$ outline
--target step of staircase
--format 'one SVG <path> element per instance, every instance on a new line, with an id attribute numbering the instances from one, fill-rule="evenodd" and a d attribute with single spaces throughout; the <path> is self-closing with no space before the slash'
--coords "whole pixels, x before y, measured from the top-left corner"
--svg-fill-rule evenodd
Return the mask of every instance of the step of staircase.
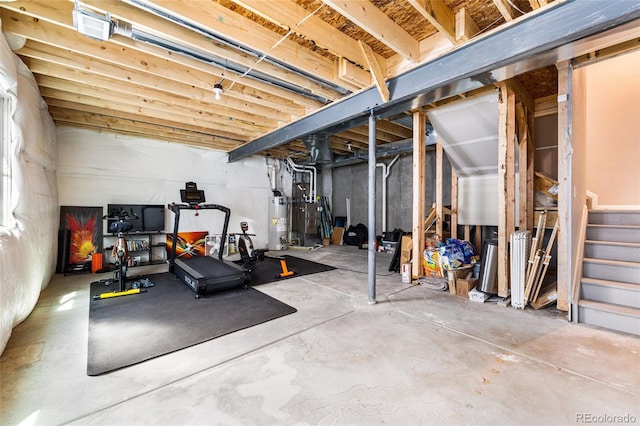
<path id="1" fill-rule="evenodd" d="M 584 257 L 591 258 L 625 261 L 634 262 L 640 262 L 640 243 L 630 243 L 610 241 L 606 241 L 586 240 L 584 248 Z"/>
<path id="2" fill-rule="evenodd" d="M 633 225 L 640 226 L 640 210 L 596 210 L 589 210 L 588 223 L 591 224 L 614 225 Z"/>
<path id="3" fill-rule="evenodd" d="M 580 297 L 577 314 L 579 322 L 633 334 L 640 335 L 640 210 L 589 210 L 586 240 L 584 246 L 584 256 L 582 265 L 583 277 L 580 282 Z"/>
<path id="4" fill-rule="evenodd" d="M 640 225 L 612 225 L 592 224 L 588 224 L 586 232 L 586 240 L 599 241 L 625 242 L 634 243 L 640 243 Z"/>
<path id="5" fill-rule="evenodd" d="M 635 284 L 640 284 L 640 262 L 634 262 L 589 258 L 588 258 L 583 258 L 583 277 L 612 281 L 625 282 Z"/>
<path id="6" fill-rule="evenodd" d="M 636 284 L 616 281 L 602 280 L 590 278 L 583 278 L 581 281 L 581 299 L 630 307 L 640 309 L 640 285 Z"/>
<path id="7" fill-rule="evenodd" d="M 579 322 L 632 334 L 640 336 L 640 309 L 585 300 L 581 300 L 578 304 L 578 314 Z"/>

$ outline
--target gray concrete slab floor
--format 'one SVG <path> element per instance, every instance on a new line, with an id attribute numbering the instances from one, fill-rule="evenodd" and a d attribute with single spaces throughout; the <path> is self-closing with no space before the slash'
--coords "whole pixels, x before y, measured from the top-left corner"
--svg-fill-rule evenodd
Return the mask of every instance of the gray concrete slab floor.
<path id="1" fill-rule="evenodd" d="M 422 286 L 402 283 L 399 274 L 387 271 L 391 255 L 377 252 L 376 304 L 368 304 L 367 252 L 354 247 L 330 246 L 315 250 L 289 250 L 287 254 L 331 265 L 339 269 L 262 285 L 255 288 L 296 308 L 298 312 L 167 355 L 96 377 L 86 376 L 89 285 L 96 275 L 54 276 L 31 315 L 15 328 L 0 361 L 1 425 L 369 425 L 560 425 L 590 423 L 640 423 L 640 338 L 569 322 L 556 310 L 519 310 L 490 303 L 482 304 Z M 164 265 L 152 269 L 136 268 L 135 273 L 142 274 L 166 270 Z"/>

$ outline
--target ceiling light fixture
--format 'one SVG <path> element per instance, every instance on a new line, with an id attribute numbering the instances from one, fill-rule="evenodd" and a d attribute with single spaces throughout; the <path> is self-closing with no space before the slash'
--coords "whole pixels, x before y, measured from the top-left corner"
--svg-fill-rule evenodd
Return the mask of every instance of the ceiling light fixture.
<path id="1" fill-rule="evenodd" d="M 114 23 L 112 22 L 109 14 L 103 15 L 95 13 L 86 9 L 83 9 L 78 2 L 75 2 L 75 6 L 72 12 L 74 26 L 79 33 L 101 41 L 107 41 L 113 35 L 114 27 Z"/>
<path id="2" fill-rule="evenodd" d="M 215 99 L 220 101 L 221 95 L 223 92 L 223 88 L 221 84 L 220 83 L 216 83 L 213 88 L 213 92 L 215 93 Z"/>

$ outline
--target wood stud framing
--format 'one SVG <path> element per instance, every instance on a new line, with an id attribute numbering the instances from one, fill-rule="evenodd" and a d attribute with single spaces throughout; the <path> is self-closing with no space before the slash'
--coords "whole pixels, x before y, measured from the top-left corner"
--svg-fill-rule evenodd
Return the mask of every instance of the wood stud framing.
<path id="1" fill-rule="evenodd" d="M 498 130 L 499 134 L 498 149 L 498 257 L 498 296 L 507 298 L 510 294 L 509 277 L 509 259 L 508 244 L 510 236 L 515 230 L 515 96 L 514 91 L 504 83 L 498 83 L 499 93 L 499 121 Z"/>
<path id="2" fill-rule="evenodd" d="M 414 131 L 413 138 L 413 213 L 412 221 L 413 225 L 412 236 L 412 277 L 417 278 L 423 275 L 423 267 L 421 259 L 425 244 L 424 229 L 425 207 L 425 185 L 426 163 L 425 130 L 426 132 L 426 114 L 421 111 L 413 111 L 413 127 Z"/>
<path id="3" fill-rule="evenodd" d="M 436 143 L 436 169 L 435 173 L 436 211 L 437 216 L 436 225 L 436 234 L 442 238 L 443 238 L 443 225 L 444 217 L 443 194 L 443 147 L 439 139 Z"/>
<path id="4" fill-rule="evenodd" d="M 559 184 L 558 199 L 558 220 L 557 273 L 557 287 L 558 293 L 557 306 L 559 310 L 568 311 L 568 303 L 567 289 L 571 276 L 571 266 L 569 261 L 571 254 L 570 246 L 571 242 L 564 231 L 569 229 L 570 219 L 569 215 L 570 209 L 568 204 L 571 199 L 570 177 L 571 169 L 568 165 L 571 158 L 571 130 L 570 103 L 572 66 L 568 60 L 557 64 L 558 75 L 558 155 L 561 163 L 558 168 L 558 180 Z"/>
<path id="5" fill-rule="evenodd" d="M 457 174 L 454 168 L 452 166 L 451 173 L 451 211 L 452 209 L 451 218 L 451 238 L 458 238 L 457 233 L 457 229 L 458 225 L 457 221 L 458 199 L 458 179 Z"/>

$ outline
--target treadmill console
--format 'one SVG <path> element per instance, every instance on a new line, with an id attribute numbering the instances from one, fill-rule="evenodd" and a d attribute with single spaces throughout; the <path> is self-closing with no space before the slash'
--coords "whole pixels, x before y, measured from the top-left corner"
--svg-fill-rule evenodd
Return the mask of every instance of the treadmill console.
<path id="1" fill-rule="evenodd" d="M 187 203 L 191 206 L 195 206 L 205 202 L 204 190 L 197 189 L 197 184 L 194 182 L 186 182 L 185 189 L 181 189 L 180 192 L 181 200 L 183 203 Z"/>

